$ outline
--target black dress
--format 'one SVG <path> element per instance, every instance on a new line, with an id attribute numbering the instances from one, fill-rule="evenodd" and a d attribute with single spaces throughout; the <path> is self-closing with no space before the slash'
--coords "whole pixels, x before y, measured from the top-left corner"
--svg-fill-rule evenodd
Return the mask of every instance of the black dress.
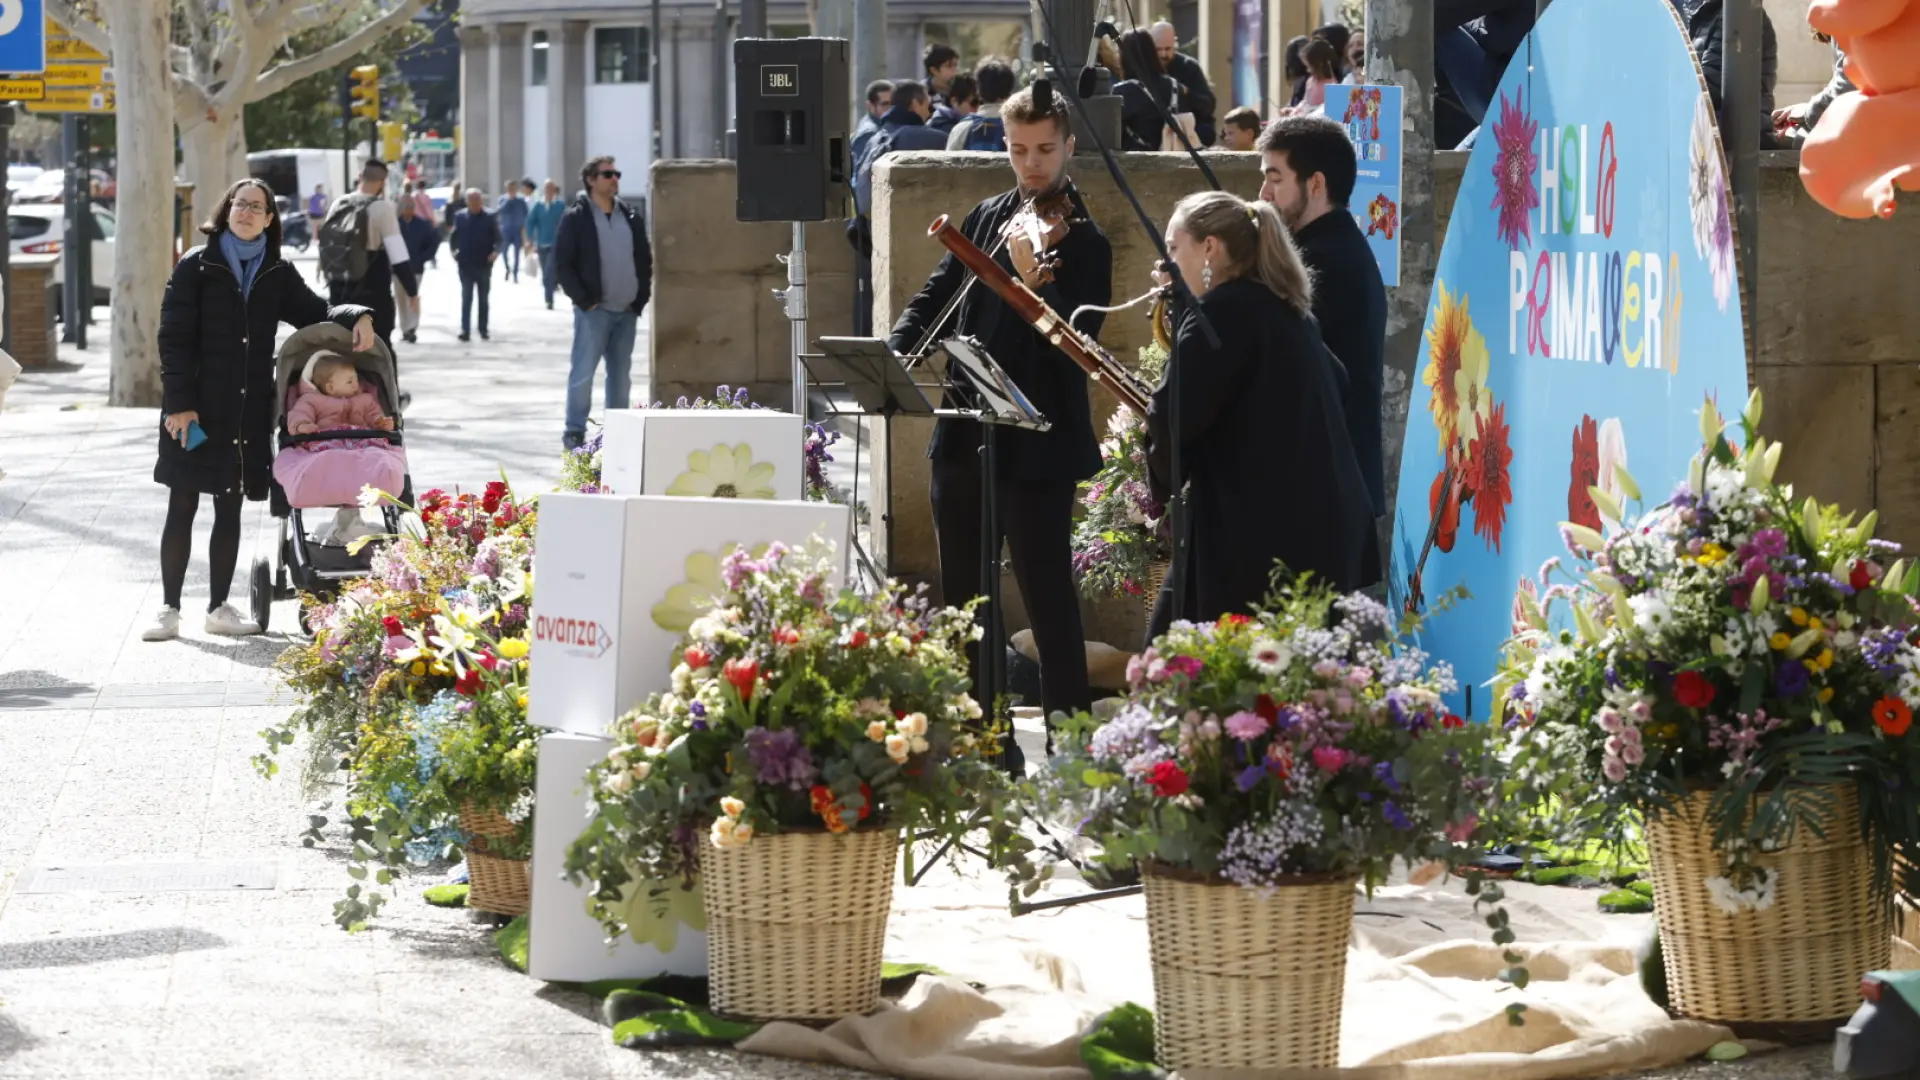
<path id="1" fill-rule="evenodd" d="M 1174 613 L 1163 595 L 1149 637 L 1163 631 L 1172 617 L 1203 621 L 1246 610 L 1266 598 L 1276 562 L 1295 572 L 1310 572 L 1344 592 L 1368 587 L 1379 579 L 1378 541 L 1369 494 L 1344 421 L 1343 372 L 1323 343 L 1316 323 L 1253 278 L 1238 278 L 1214 288 L 1199 300 L 1221 339 L 1220 349 L 1210 348 L 1193 313 L 1182 305 L 1172 313 L 1181 384 L 1182 468 L 1190 481 L 1188 566 L 1185 610 Z M 1156 389 L 1148 422 L 1150 471 L 1157 498 L 1171 490 L 1170 381 Z"/>
<path id="2" fill-rule="evenodd" d="M 280 259 L 278 248 L 270 242 L 249 295 L 243 298 L 239 282 L 213 239 L 208 245 L 188 252 L 176 265 L 164 294 L 158 338 L 163 398 L 155 481 L 170 487 L 220 495 L 241 486 L 249 500 L 266 499 L 273 451 L 275 339 L 279 322 L 300 328 L 330 319 L 350 328 L 369 309 L 354 304 L 330 307 L 309 288 L 298 270 Z M 208 440 L 188 451 L 164 429 L 164 415 L 193 410 Z"/>

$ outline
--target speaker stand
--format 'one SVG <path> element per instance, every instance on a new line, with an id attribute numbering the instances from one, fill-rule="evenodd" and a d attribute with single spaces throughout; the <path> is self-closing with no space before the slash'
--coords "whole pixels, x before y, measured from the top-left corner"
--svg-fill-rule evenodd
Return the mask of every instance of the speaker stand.
<path id="1" fill-rule="evenodd" d="M 808 306 L 807 301 L 806 222 L 791 222 L 791 253 L 777 257 L 788 269 L 788 287 L 784 290 L 773 290 L 775 296 L 784 301 L 786 317 L 791 321 L 791 350 L 792 412 L 806 423 L 809 418 L 806 370 L 801 357 L 807 350 Z"/>

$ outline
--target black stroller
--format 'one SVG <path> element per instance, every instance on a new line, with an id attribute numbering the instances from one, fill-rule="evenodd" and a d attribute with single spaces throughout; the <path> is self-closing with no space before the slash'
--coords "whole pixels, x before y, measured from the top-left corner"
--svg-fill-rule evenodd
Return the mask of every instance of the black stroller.
<path id="1" fill-rule="evenodd" d="M 278 449 L 283 453 L 317 442 L 340 440 L 376 440 L 398 449 L 404 446 L 404 423 L 398 406 L 400 395 L 394 361 L 385 343 L 377 340 L 373 350 L 353 352 L 351 331 L 334 323 L 319 323 L 296 332 L 281 347 L 276 362 L 275 426 Z M 282 484 L 282 470 L 277 462 L 269 492 L 271 518 L 277 523 L 273 563 L 261 556 L 252 565 L 250 587 L 251 616 L 263 632 L 267 629 L 271 603 L 277 599 L 290 599 L 302 591 L 328 597 L 338 592 L 341 583 L 368 575 L 378 540 L 369 542 L 351 552 L 346 544 L 316 542 L 310 535 L 302 512 L 323 509 L 331 512 L 344 504 L 338 489 L 319 498 L 297 486 L 291 493 Z M 330 431 L 301 434 L 290 433 L 286 419 L 313 355 L 324 350 L 352 359 L 362 384 L 373 391 L 395 430 Z M 398 534 L 403 510 L 386 501 L 380 506 L 384 535 Z M 400 450 L 400 502 L 411 508 L 413 498 L 412 481 Z M 306 631 L 304 612 L 300 627 Z"/>

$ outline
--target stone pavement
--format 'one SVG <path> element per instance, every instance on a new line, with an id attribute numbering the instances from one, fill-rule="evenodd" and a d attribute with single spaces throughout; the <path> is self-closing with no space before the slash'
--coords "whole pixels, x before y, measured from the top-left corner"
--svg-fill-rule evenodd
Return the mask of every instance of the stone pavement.
<path id="1" fill-rule="evenodd" d="M 156 564 L 163 491 L 150 480 L 156 437 L 153 411 L 105 408 L 106 349 L 96 347 L 57 372 L 24 374 L 0 419 L 0 598 L 0 1077 L 230 1078 L 449 1077 L 837 1077 L 847 1072 L 722 1052 L 636 1053 L 613 1046 L 587 997 L 537 985 L 497 962 L 486 930 L 462 912 L 430 909 L 404 880 L 373 931 L 349 937 L 331 923 L 331 906 L 347 884 L 339 843 L 304 849 L 297 838 L 307 811 L 292 767 L 267 783 L 251 767 L 261 731 L 291 704 L 274 687 L 269 665 L 291 639 L 292 603 L 276 605 L 271 634 L 238 641 L 208 637 L 198 625 L 206 594 L 203 516 L 178 641 L 149 645 L 137 636 L 160 603 Z M 496 284 L 492 342 L 458 344 L 455 274 L 446 264 L 429 272 L 421 342 L 400 352 L 401 381 L 413 394 L 407 445 L 416 487 L 481 484 L 504 471 L 524 491 L 544 491 L 555 481 L 571 317 L 543 309 L 537 283 Z M 1738 1072 L 1728 1066 L 1689 1076 L 1807 1078 L 1827 1075 L 1804 1055 Z M 244 608 L 245 575 L 266 517 L 263 504 L 248 504 L 235 602 Z M 267 888 L 185 890 L 187 871 Z M 175 880 L 140 883 L 113 875 L 173 863 Z M 123 891 L 63 890 L 80 878 Z"/>

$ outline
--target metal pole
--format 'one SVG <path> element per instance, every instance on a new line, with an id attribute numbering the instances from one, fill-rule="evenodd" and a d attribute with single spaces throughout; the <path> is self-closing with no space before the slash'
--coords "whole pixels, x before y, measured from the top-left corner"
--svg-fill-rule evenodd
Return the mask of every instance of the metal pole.
<path id="1" fill-rule="evenodd" d="M 63 259 L 61 316 L 64 324 L 61 342 L 78 345 L 76 329 L 82 304 L 80 292 L 82 277 L 81 253 L 85 244 L 82 215 L 85 211 L 83 179 L 86 173 L 82 165 L 78 148 L 77 114 L 68 113 L 61 116 L 61 133 L 67 172 L 63 193 L 64 220 L 62 242 Z"/>
<path id="2" fill-rule="evenodd" d="M 12 297 L 11 286 L 10 243 L 0 243 L 0 296 L 6 300 L 0 304 L 0 348 L 10 353 L 13 349 L 12 329 L 15 304 L 11 303 Z M 14 104 L 9 101 L 0 103 L 0 163 L 6 162 L 10 156 L 9 144 L 11 127 L 14 121 Z M 0 212 L 4 212 L 10 202 L 10 193 L 0 184 Z"/>
<path id="3" fill-rule="evenodd" d="M 651 0 L 650 7 L 649 52 L 649 77 L 651 81 L 652 111 L 652 161 L 659 162 L 663 156 L 663 125 L 661 121 L 662 106 L 665 99 L 665 90 L 662 80 L 662 0 Z"/>
<path id="4" fill-rule="evenodd" d="M 1405 117 L 1403 124 L 1401 285 L 1388 290 L 1388 315 L 1382 407 L 1387 516 L 1383 526 L 1390 537 L 1401 453 L 1404 445 L 1410 396 L 1436 267 L 1437 232 L 1434 161 L 1435 141 L 1432 99 L 1434 84 L 1434 0 L 1366 0 L 1368 83 L 1403 86 Z"/>
<path id="5" fill-rule="evenodd" d="M 342 72 L 340 85 L 342 170 L 343 180 L 339 195 L 344 196 L 351 186 L 350 152 L 352 137 L 350 83 L 350 77 L 346 72 Z"/>
<path id="6" fill-rule="evenodd" d="M 801 357 L 808 349 L 808 320 L 806 242 L 805 222 L 792 222 L 792 250 L 786 261 L 788 272 L 788 288 L 785 293 L 786 313 L 791 322 L 792 340 L 791 374 L 792 382 L 792 411 L 805 422 L 808 416 L 808 396 L 805 367 Z"/>
<path id="7" fill-rule="evenodd" d="M 79 318 L 75 331 L 75 343 L 79 349 L 87 348 L 87 329 L 92 325 L 93 305 L 91 293 L 94 265 L 94 254 L 91 247 L 91 226 L 88 233 L 89 241 L 80 248 L 81 268 L 80 279 L 86 290 L 78 310 Z M 76 117 L 78 141 L 79 167 L 81 175 L 88 178 L 88 195 L 85 201 L 88 215 L 92 214 L 91 183 L 91 134 L 89 117 L 83 114 Z"/>
<path id="8" fill-rule="evenodd" d="M 854 0 L 853 15 L 854 92 L 864 102 L 864 88 L 869 82 L 887 77 L 887 48 L 886 33 L 887 11 L 886 0 Z"/>
<path id="9" fill-rule="evenodd" d="M 739 37 L 751 39 L 763 39 L 767 37 L 767 17 L 766 0 L 741 0 L 740 15 Z"/>
<path id="10" fill-rule="evenodd" d="M 1762 79 L 1762 18 L 1759 0 L 1731 0 L 1724 9 L 1719 119 L 1730 170 L 1729 183 L 1734 205 L 1735 233 L 1740 264 L 1740 276 L 1748 373 L 1757 357 L 1757 213 L 1763 88 Z"/>

